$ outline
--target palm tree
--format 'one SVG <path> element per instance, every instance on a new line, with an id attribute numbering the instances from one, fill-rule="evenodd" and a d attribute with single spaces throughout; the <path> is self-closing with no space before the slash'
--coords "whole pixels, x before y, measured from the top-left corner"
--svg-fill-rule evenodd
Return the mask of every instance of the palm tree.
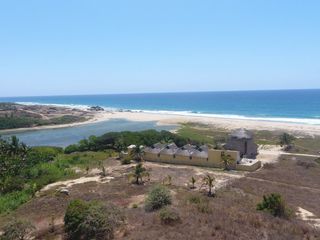
<path id="1" fill-rule="evenodd" d="M 190 188 L 195 189 L 195 186 L 196 180 L 192 175 L 191 181 L 192 187 Z"/>
<path id="2" fill-rule="evenodd" d="M 135 184 L 137 184 L 137 185 L 141 183 L 142 183 L 143 179 L 144 176 L 145 178 L 145 176 L 149 177 L 149 173 L 147 172 L 146 168 L 143 167 L 142 163 L 138 163 L 135 167 L 133 171 L 129 176 L 130 177 L 131 177 L 135 179 Z"/>
<path id="3" fill-rule="evenodd" d="M 141 147 L 136 147 L 132 149 L 130 154 L 133 159 L 138 162 L 142 161 L 144 151 L 142 147 L 140 146 Z"/>
<path id="4" fill-rule="evenodd" d="M 208 188 L 208 196 L 214 196 L 214 192 L 213 194 L 212 190 L 214 186 L 214 184 L 215 178 L 210 176 L 208 173 L 203 179 L 203 185 L 207 186 Z"/>
<path id="5" fill-rule="evenodd" d="M 222 154 L 221 157 L 224 167 L 224 171 L 225 170 L 229 171 L 232 163 L 233 162 L 233 158 L 229 155 Z"/>

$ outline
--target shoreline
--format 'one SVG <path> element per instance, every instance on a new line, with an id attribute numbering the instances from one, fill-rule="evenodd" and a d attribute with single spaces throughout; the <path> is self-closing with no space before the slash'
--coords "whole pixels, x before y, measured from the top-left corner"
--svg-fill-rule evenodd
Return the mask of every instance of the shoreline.
<path id="1" fill-rule="evenodd" d="M 287 131 L 293 134 L 299 135 L 320 136 L 320 125 L 316 125 L 296 123 L 270 121 L 246 119 L 238 119 L 223 117 L 212 117 L 198 116 L 182 115 L 162 113 L 157 113 L 129 111 L 105 111 L 93 113 L 93 117 L 85 121 L 68 124 L 52 125 L 40 126 L 28 128 L 23 128 L 0 130 L 0 134 L 5 134 L 17 132 L 51 129 L 65 128 L 96 123 L 99 122 L 115 119 L 124 119 L 130 121 L 146 122 L 151 121 L 157 122 L 157 125 L 177 125 L 178 130 L 179 125 L 187 123 L 195 123 L 214 126 L 212 127 L 223 128 L 228 130 L 232 130 L 240 128 L 245 128 L 251 130 Z"/>

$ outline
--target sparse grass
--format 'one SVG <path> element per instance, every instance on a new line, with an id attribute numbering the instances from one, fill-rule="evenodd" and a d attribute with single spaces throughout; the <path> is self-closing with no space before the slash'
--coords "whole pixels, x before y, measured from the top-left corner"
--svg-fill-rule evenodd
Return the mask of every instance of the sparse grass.
<path id="1" fill-rule="evenodd" d="M 117 156 L 115 152 L 111 150 L 106 150 L 108 151 L 94 152 L 89 152 L 91 151 L 85 152 L 79 152 L 68 154 L 59 154 L 56 158 L 56 160 L 57 164 L 63 166 L 67 167 L 76 166 L 85 169 L 89 166 L 91 168 L 98 167 L 101 163 L 103 161 L 110 157 L 112 157 Z"/>
<path id="2" fill-rule="evenodd" d="M 162 223 L 166 225 L 171 225 L 180 221 L 180 219 L 179 215 L 176 210 L 175 210 L 171 208 L 164 208 L 160 210 L 159 215 L 161 222 Z"/>
<path id="3" fill-rule="evenodd" d="M 218 190 L 216 198 L 209 198 L 202 193 L 182 186 L 176 186 L 174 181 L 170 189 L 176 194 L 172 194 L 172 207 L 181 220 L 176 224 L 165 225 L 159 217 L 160 212 L 146 212 L 142 207 L 134 208 L 129 207 L 132 203 L 132 197 L 144 195 L 156 184 L 155 180 L 145 185 L 129 185 L 126 175 L 131 171 L 130 167 L 119 177 L 107 184 L 93 183 L 80 184 L 72 186 L 72 195 L 66 198 L 49 194 L 32 200 L 17 210 L 15 214 L 22 217 L 27 216 L 33 222 L 40 220 L 49 222 L 52 214 L 56 215 L 57 219 L 63 215 L 70 199 L 82 199 L 87 201 L 96 200 L 106 203 L 111 202 L 122 208 L 127 218 L 127 228 L 123 230 L 118 229 L 116 239 L 127 239 L 131 240 L 146 239 L 158 239 L 160 235 L 165 239 L 227 239 L 233 240 L 244 239 L 248 240 L 265 239 L 281 240 L 286 239 L 294 240 L 307 239 L 319 239 L 320 232 L 293 216 L 291 219 L 274 218 L 271 214 L 256 210 L 256 205 L 261 202 L 262 196 L 274 192 L 280 193 L 286 201 L 289 207 L 294 210 L 299 206 L 312 212 L 318 217 L 320 213 L 319 202 L 320 194 L 319 167 L 306 169 L 297 165 L 296 161 L 282 160 L 275 165 L 273 169 L 262 169 L 257 172 L 248 174 L 248 178 L 241 178 L 234 181 L 226 188 Z M 181 171 L 172 167 L 170 174 L 175 179 L 180 177 Z M 161 167 L 151 169 L 151 174 L 156 172 L 161 176 Z M 39 235 L 37 239 L 46 239 L 51 233 Z M 311 190 L 298 187 L 301 186 L 311 186 Z M 291 185 L 281 185 L 285 183 Z M 313 185 L 309 184 L 313 181 Z"/>
<path id="4" fill-rule="evenodd" d="M 212 209 L 210 206 L 209 202 L 209 198 L 204 196 L 199 193 L 194 193 L 187 196 L 187 202 L 192 205 L 197 209 L 199 213 L 211 213 Z"/>
<path id="5" fill-rule="evenodd" d="M 7 213 L 14 210 L 18 207 L 31 199 L 36 191 L 39 190 L 46 185 L 58 181 L 70 179 L 80 175 L 73 170 L 74 167 L 78 167 L 84 169 L 97 167 L 113 153 L 113 151 L 107 152 L 87 152 L 68 154 L 60 154 L 51 161 L 37 164 L 27 171 L 26 175 L 27 179 L 25 183 L 26 187 L 20 191 L 16 191 L 11 193 L 0 195 L 0 214 Z"/>

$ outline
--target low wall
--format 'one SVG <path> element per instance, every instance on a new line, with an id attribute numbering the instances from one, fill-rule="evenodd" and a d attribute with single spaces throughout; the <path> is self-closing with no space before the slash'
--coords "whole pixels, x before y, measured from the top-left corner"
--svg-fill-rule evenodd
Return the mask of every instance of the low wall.
<path id="1" fill-rule="evenodd" d="M 236 169 L 236 170 L 243 171 L 247 171 L 251 172 L 255 171 L 260 168 L 261 168 L 261 161 L 257 161 L 254 163 L 249 165 L 241 164 L 237 164 Z"/>

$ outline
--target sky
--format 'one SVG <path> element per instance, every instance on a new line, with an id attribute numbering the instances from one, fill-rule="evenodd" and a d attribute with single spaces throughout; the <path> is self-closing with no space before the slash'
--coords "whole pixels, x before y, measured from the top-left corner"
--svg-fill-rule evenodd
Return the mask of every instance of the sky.
<path id="1" fill-rule="evenodd" d="M 309 89 L 320 88 L 320 0 L 218 0 L 152 0 L 112 0 L 0 0 L 0 97 L 123 93 L 252 90 L 283 89 Z"/>

